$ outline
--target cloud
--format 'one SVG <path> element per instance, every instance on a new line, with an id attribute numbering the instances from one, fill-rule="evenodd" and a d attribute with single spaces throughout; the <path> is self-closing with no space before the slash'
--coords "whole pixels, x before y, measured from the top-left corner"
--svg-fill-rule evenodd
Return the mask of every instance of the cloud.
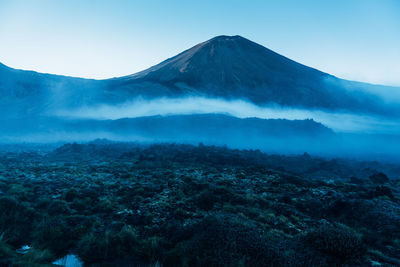
<path id="1" fill-rule="evenodd" d="M 338 132 L 386 133 L 400 133 L 400 122 L 381 117 L 358 114 L 312 109 L 288 108 L 276 105 L 262 106 L 258 106 L 243 100 L 226 100 L 214 98 L 194 97 L 186 97 L 184 98 L 161 98 L 148 100 L 140 98 L 118 105 L 106 105 L 86 106 L 72 110 L 61 110 L 55 113 L 58 116 L 65 117 L 91 119 L 109 119 L 132 118 L 145 116 L 162 115 L 193 114 L 216 113 L 227 114 L 235 117 L 242 118 L 254 117 L 266 119 L 285 119 L 294 120 L 313 119 Z"/>

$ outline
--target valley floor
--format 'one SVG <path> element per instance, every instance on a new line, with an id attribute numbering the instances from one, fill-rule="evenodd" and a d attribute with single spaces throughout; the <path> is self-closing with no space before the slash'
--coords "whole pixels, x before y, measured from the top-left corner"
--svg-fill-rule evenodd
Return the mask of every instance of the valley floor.
<path id="1" fill-rule="evenodd" d="M 36 148 L 32 151 L 0 152 L 0 266 L 50 266 L 56 259 L 69 254 L 77 255 L 87 266 L 361 266 L 400 266 L 400 168 L 396 165 L 335 159 L 330 160 L 312 157 L 307 154 L 296 156 L 267 155 L 255 150 L 233 150 L 223 147 L 166 144 L 146 145 L 99 142 L 90 144 L 66 144 L 54 150 L 44 151 Z M 17 249 L 24 245 L 30 246 L 24 255 Z"/>

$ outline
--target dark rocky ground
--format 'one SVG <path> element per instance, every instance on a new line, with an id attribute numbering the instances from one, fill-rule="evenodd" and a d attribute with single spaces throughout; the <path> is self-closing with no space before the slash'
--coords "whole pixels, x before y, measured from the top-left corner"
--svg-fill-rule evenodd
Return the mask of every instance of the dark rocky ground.
<path id="1" fill-rule="evenodd" d="M 400 266 L 400 166 L 375 162 L 360 162 L 351 160 L 315 158 L 307 154 L 296 156 L 267 155 L 254 150 L 236 150 L 220 147 L 160 144 L 148 146 L 102 142 L 82 145 L 68 144 L 54 150 L 32 149 L 0 152 L 0 266 L 49 266 L 57 258 L 70 253 L 78 255 L 89 266 Z M 16 249 L 27 244 L 32 247 L 25 255 L 16 254 Z"/>

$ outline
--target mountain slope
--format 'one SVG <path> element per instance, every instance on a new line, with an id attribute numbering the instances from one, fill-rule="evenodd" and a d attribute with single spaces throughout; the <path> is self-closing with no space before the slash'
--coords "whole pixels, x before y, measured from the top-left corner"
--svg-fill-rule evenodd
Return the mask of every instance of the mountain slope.
<path id="1" fill-rule="evenodd" d="M 312 108 L 367 113 L 398 114 L 398 108 L 388 106 L 376 95 L 362 90 L 368 87 L 369 92 L 383 89 L 388 87 L 346 81 L 297 63 L 245 38 L 238 36 L 219 36 L 195 46 L 147 70 L 128 76 L 105 80 L 92 80 L 11 69 L 0 63 L 0 111 L 10 117 L 26 117 L 56 114 L 57 110 L 66 110 L 80 107 L 105 104 L 112 105 L 124 103 L 140 96 L 147 98 L 201 96 L 228 99 L 244 99 L 261 106 L 272 103 L 288 107 Z"/>
<path id="2" fill-rule="evenodd" d="M 132 75 L 112 80 L 110 86 L 114 88 L 122 88 L 121 91 L 130 91 L 147 96 L 153 96 L 159 92 L 168 96 L 197 95 L 227 98 L 241 98 L 246 99 L 256 104 L 268 104 L 272 102 L 286 106 L 369 111 L 379 111 L 374 96 L 361 92 L 363 85 L 342 80 L 330 75 L 300 64 L 278 54 L 262 46 L 240 36 L 219 36 L 197 45 L 192 48 L 149 69 Z M 348 91 L 347 87 L 351 87 L 352 91 Z M 153 92 L 156 87 L 157 92 Z"/>
<path id="3" fill-rule="evenodd" d="M 1 64 L 0 67 L 0 112 L 11 118 L 16 117 L 29 117 L 38 115 L 50 114 L 55 110 L 62 108 L 77 107 L 91 103 L 94 104 L 100 102 L 104 98 L 102 89 L 104 82 L 100 81 L 56 75 L 39 73 L 32 71 L 27 71 L 14 69 Z"/>

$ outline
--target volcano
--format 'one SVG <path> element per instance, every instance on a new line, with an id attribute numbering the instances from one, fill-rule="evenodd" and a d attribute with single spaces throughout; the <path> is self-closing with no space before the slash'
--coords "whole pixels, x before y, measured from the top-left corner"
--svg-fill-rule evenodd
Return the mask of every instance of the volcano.
<path id="1" fill-rule="evenodd" d="M 265 47 L 240 36 L 218 36 L 195 46 L 144 71 L 124 77 L 102 80 L 92 80 L 18 70 L 0 64 L 0 95 L 1 111 L 5 114 L 26 116 L 35 115 L 52 114 L 61 109 L 63 110 L 85 106 L 122 104 L 139 97 L 145 98 L 188 97 L 196 96 L 231 100 L 240 99 L 260 106 L 273 104 L 288 107 L 382 114 L 395 114 L 393 107 L 387 107 L 382 99 L 376 95 L 368 92 L 380 90 L 385 87 L 344 80 L 298 63 L 274 52 Z"/>
<path id="2" fill-rule="evenodd" d="M 363 87 L 372 86 L 367 84 L 346 81 L 296 62 L 276 53 L 265 47 L 240 36 L 218 36 L 195 46 L 151 68 L 135 74 L 115 79 L 110 82 L 109 88 L 117 88 L 124 92 L 128 91 L 138 95 L 143 95 L 149 97 L 160 95 L 171 96 L 195 96 L 216 97 L 230 99 L 243 99 L 259 105 L 264 105 L 274 103 L 284 106 L 333 109 L 356 110 L 378 110 L 379 108 L 375 105 L 376 97 L 363 92 Z"/>

